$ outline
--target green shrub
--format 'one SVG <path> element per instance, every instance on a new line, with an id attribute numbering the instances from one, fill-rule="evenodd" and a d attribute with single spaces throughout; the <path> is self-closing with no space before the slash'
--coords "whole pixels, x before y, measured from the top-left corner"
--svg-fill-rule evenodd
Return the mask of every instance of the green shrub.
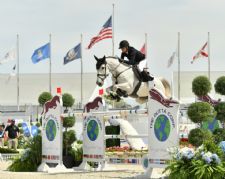
<path id="1" fill-rule="evenodd" d="M 19 123 L 17 126 L 20 128 L 21 126 L 22 128 L 22 123 Z"/>
<path id="2" fill-rule="evenodd" d="M 195 102 L 197 103 L 192 103 L 188 108 L 188 113 L 187 111 L 188 116 L 191 120 L 192 122 L 196 123 L 200 123 L 204 121 L 211 120 L 215 117 L 216 113 L 214 109 L 209 103 L 203 102 Z"/>
<path id="3" fill-rule="evenodd" d="M 189 134 L 188 136 L 188 140 L 191 145 L 192 143 L 192 145 L 197 147 L 203 144 L 203 142 L 207 140 L 211 140 L 212 138 L 212 133 L 208 130 L 201 129 L 199 128 L 195 128 L 197 129 L 192 129 Z"/>
<path id="4" fill-rule="evenodd" d="M 221 76 L 223 77 L 218 78 L 214 86 L 216 92 L 222 95 L 225 95 L 225 76 Z"/>
<path id="5" fill-rule="evenodd" d="M 38 121 L 35 125 L 39 128 L 41 125 Z"/>
<path id="6" fill-rule="evenodd" d="M 105 129 L 105 133 L 108 135 L 112 134 L 113 135 L 119 135 L 120 133 L 120 126 L 106 126 Z"/>
<path id="7" fill-rule="evenodd" d="M 75 123 L 75 116 L 67 116 L 69 117 L 64 117 L 63 120 L 63 127 L 65 127 L 67 131 L 67 128 L 71 127 L 73 127 Z"/>
<path id="8" fill-rule="evenodd" d="M 41 136 L 38 135 L 33 138 L 32 137 L 29 141 L 26 149 L 20 158 L 15 159 L 11 165 L 8 168 L 9 171 L 20 172 L 28 172 L 37 171 L 38 166 L 41 164 L 42 156 L 42 140 Z"/>
<path id="9" fill-rule="evenodd" d="M 206 76 L 199 76 L 195 78 L 192 83 L 192 89 L 193 93 L 197 96 L 203 96 L 208 94 L 211 90 L 211 84 L 209 80 Z"/>
<path id="10" fill-rule="evenodd" d="M 75 101 L 75 100 L 72 95 L 68 93 L 64 93 L 62 96 L 63 106 L 66 107 L 67 110 L 67 107 L 72 107 Z"/>
<path id="11" fill-rule="evenodd" d="M 64 131 L 63 134 L 63 151 L 64 155 L 68 155 L 68 151 L 71 150 L 72 147 L 71 146 L 72 143 L 76 141 L 76 135 L 74 130 L 70 130 L 68 131 Z"/>
<path id="12" fill-rule="evenodd" d="M 1 148 L 0 146 L 0 154 L 9 153 L 20 153 L 16 150 L 5 148 Z"/>
<path id="13" fill-rule="evenodd" d="M 214 139 L 216 144 L 218 144 L 222 141 L 225 141 L 225 129 L 219 128 L 217 129 L 215 129 L 213 133 Z"/>
<path id="14" fill-rule="evenodd" d="M 24 132 L 22 128 L 20 128 L 19 131 L 20 134 L 24 134 L 22 133 Z"/>
<path id="15" fill-rule="evenodd" d="M 27 147 L 27 145 L 26 147 L 27 143 L 24 136 L 22 135 L 21 134 L 18 138 L 18 147 L 19 149 L 23 149 Z"/>
<path id="16" fill-rule="evenodd" d="M 106 148 L 117 146 L 120 147 L 120 139 L 118 138 L 114 138 L 112 139 L 111 137 L 110 139 L 106 139 Z"/>
<path id="17" fill-rule="evenodd" d="M 221 122 L 225 122 L 225 102 L 221 102 L 215 106 L 215 110 L 217 113 L 216 119 L 220 120 Z"/>
<path id="18" fill-rule="evenodd" d="M 39 104 L 42 106 L 48 101 L 52 99 L 52 95 L 48 92 L 44 92 L 40 94 L 38 100 Z"/>

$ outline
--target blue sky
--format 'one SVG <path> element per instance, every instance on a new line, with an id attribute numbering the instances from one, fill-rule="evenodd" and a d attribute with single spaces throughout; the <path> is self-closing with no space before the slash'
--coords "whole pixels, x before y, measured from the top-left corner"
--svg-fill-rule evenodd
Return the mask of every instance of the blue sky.
<path id="1" fill-rule="evenodd" d="M 207 59 L 199 59 L 194 65 L 190 64 L 192 57 L 201 47 L 207 39 L 207 32 L 211 32 L 211 69 L 214 71 L 225 71 L 225 24 L 224 20 L 225 14 L 225 1 L 221 0 L 135 0 L 41 0 L 0 0 L 1 4 L 0 9 L 0 20 L 1 24 L 0 33 L 0 57 L 3 57 L 8 50 L 16 43 L 16 34 L 20 34 L 20 69 L 21 73 L 48 73 L 48 59 L 37 64 L 32 64 L 30 57 L 35 49 L 48 42 L 50 32 L 52 35 L 52 73 L 80 73 L 80 61 L 78 60 L 63 66 L 63 58 L 68 50 L 78 44 L 80 40 L 80 34 L 83 33 L 83 50 L 84 72 L 95 72 L 95 61 L 93 57 L 94 54 L 100 57 L 104 55 L 111 55 L 111 40 L 104 40 L 93 46 L 92 50 L 85 50 L 91 38 L 97 34 L 105 22 L 112 13 L 112 3 L 115 3 L 115 54 L 120 55 L 118 48 L 118 42 L 126 38 L 134 48 L 140 49 L 144 42 L 144 33 L 148 33 L 148 57 L 150 72 L 157 76 L 163 76 L 170 80 L 172 72 L 177 69 L 176 61 L 170 69 L 166 67 L 168 59 L 176 48 L 177 44 L 177 32 L 181 32 L 181 68 L 185 71 L 202 71 L 207 70 Z M 11 62 L 0 67 L 0 73 L 9 73 L 15 63 Z"/>

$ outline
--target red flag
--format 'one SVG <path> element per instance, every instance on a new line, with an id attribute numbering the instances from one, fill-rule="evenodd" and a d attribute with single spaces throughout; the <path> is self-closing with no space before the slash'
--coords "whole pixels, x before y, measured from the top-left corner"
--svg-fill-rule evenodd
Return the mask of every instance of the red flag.
<path id="1" fill-rule="evenodd" d="M 99 94 L 100 96 L 104 94 L 104 89 L 99 89 Z"/>
<path id="2" fill-rule="evenodd" d="M 146 48 L 145 43 L 140 50 L 140 52 L 146 55 Z"/>
<path id="3" fill-rule="evenodd" d="M 90 42 L 90 43 L 87 48 L 88 49 L 89 49 L 96 43 L 104 39 L 111 38 L 112 38 L 112 16 L 110 16 L 110 17 L 103 26 L 103 27 L 97 36 L 93 37 Z"/>
<path id="4" fill-rule="evenodd" d="M 61 87 L 57 87 L 57 94 L 60 94 L 61 96 L 62 90 L 61 92 Z"/>
<path id="5" fill-rule="evenodd" d="M 203 47 L 199 50 L 193 58 L 191 62 L 192 64 L 196 59 L 204 57 L 208 57 L 208 51 L 207 53 L 206 48 L 208 44 L 208 42 L 206 42 Z"/>

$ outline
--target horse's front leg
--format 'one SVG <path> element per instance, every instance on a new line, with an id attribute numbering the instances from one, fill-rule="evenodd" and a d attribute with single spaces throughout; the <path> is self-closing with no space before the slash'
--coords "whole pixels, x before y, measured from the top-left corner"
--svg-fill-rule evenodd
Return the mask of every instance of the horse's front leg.
<path id="1" fill-rule="evenodd" d="M 131 87 L 129 83 L 123 83 L 119 84 L 114 85 L 113 89 L 114 87 L 113 91 L 115 91 L 118 95 L 122 96 L 127 97 L 132 91 Z"/>

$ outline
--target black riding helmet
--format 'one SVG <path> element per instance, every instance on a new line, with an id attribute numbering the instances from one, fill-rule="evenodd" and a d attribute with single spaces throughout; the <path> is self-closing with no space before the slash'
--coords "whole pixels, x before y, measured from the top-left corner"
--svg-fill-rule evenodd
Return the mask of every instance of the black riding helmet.
<path id="1" fill-rule="evenodd" d="M 122 40 L 124 41 L 121 41 L 119 45 L 119 49 L 126 47 L 129 47 L 129 42 L 126 40 Z"/>

